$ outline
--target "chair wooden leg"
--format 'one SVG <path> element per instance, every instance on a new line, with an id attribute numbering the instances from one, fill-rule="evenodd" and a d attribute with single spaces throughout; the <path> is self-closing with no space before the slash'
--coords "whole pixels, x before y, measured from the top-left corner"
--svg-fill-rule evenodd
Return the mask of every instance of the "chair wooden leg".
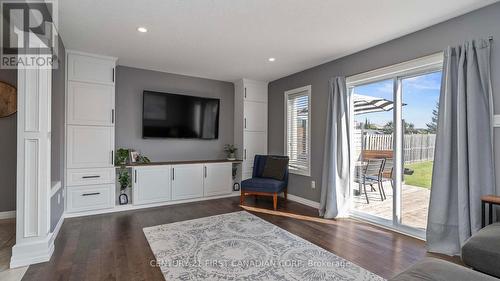
<path id="1" fill-rule="evenodd" d="M 277 196 L 277 192 L 276 191 L 273 195 L 273 207 L 276 212 L 277 209 L 277 198 L 278 200 Z"/>
<path id="2" fill-rule="evenodd" d="M 287 189 L 284 189 L 284 196 L 285 202 L 286 204 L 287 196 Z"/>
<path id="3" fill-rule="evenodd" d="M 244 201 L 244 194 L 242 191 L 240 194 L 240 205 L 243 205 Z"/>

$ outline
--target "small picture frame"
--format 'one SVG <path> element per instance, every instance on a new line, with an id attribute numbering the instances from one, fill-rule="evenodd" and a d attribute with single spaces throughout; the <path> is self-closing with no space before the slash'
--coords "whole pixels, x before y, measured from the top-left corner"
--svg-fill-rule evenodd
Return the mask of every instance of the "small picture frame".
<path id="1" fill-rule="evenodd" d="M 130 150 L 130 163 L 136 163 L 138 160 L 139 153 L 138 152 L 134 150 Z"/>

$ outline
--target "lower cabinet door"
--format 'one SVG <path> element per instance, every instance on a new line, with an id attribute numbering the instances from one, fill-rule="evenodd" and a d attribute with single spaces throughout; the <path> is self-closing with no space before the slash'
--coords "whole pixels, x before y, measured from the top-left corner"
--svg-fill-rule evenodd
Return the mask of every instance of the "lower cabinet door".
<path id="1" fill-rule="evenodd" d="M 203 164 L 187 164 L 185 165 L 172 165 L 172 199 L 175 200 L 189 199 L 194 198 L 198 198 L 203 196 Z"/>
<path id="2" fill-rule="evenodd" d="M 153 167 L 141 167 L 133 169 L 133 204 L 137 205 L 141 204 L 156 203 L 168 201 L 172 199 L 171 176 L 171 166 L 159 166 Z"/>
<path id="3" fill-rule="evenodd" d="M 232 163 L 213 163 L 209 164 L 204 164 L 204 196 L 209 196 L 222 195 L 231 193 L 232 189 Z"/>
<path id="4" fill-rule="evenodd" d="M 108 184 L 106 185 L 75 186 L 67 186 L 67 198 L 68 202 L 67 204 L 68 212 L 77 212 L 103 209 L 110 208 L 114 207 L 114 192 L 115 184 Z"/>

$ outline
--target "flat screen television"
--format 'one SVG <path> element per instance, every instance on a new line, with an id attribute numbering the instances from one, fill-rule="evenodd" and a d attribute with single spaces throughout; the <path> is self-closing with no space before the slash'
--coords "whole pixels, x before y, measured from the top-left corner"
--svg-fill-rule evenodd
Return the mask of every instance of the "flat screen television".
<path id="1" fill-rule="evenodd" d="M 206 98 L 169 93 L 164 93 L 149 91 L 143 91 L 143 125 L 142 132 L 143 138 L 174 138 L 197 139 L 218 139 L 220 99 Z"/>

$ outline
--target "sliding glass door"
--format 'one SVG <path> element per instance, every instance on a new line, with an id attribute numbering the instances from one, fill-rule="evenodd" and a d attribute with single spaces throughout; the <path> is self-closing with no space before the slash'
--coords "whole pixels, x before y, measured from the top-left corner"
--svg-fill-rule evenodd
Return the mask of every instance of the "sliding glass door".
<path id="1" fill-rule="evenodd" d="M 373 74 L 368 73 L 361 78 L 348 80 L 348 86 L 351 97 L 351 143 L 353 175 L 352 188 L 352 215 L 420 237 L 425 238 L 431 184 L 438 105 L 441 80 L 441 63 L 437 58 L 435 62 L 419 65 L 414 63 L 412 68 L 398 66 L 403 70 L 386 69 Z"/>

